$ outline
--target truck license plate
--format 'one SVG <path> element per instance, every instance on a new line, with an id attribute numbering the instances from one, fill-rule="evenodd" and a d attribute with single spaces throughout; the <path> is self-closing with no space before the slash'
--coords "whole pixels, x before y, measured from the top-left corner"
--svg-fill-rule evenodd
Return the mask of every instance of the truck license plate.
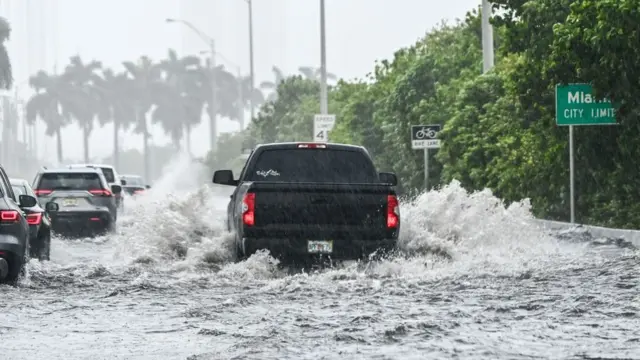
<path id="1" fill-rule="evenodd" d="M 309 240 L 308 243 L 308 252 L 311 253 L 332 253 L 333 249 L 333 241 L 329 240 L 330 241 L 319 241 Z"/>

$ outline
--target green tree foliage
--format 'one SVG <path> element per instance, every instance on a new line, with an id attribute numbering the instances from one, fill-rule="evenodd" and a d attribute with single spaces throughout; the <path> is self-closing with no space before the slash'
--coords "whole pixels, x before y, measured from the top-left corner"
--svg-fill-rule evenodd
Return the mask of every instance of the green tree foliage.
<path id="1" fill-rule="evenodd" d="M 269 102 L 264 105 L 251 127 L 252 137 L 261 142 L 304 141 L 311 140 L 313 128 L 313 116 L 317 111 L 319 91 L 318 83 L 312 80 L 304 79 L 300 76 L 294 76 L 284 80 L 277 88 L 277 97 L 286 101 Z"/>
<path id="2" fill-rule="evenodd" d="M 391 59 L 378 61 L 364 78 L 350 81 L 339 80 L 329 87 L 330 113 L 336 114 L 337 122 L 330 135 L 331 141 L 364 145 L 369 150 L 380 169 L 395 171 L 399 176 L 401 190 L 409 192 L 423 189 L 423 152 L 410 149 L 410 125 L 438 123 L 443 125 L 441 149 L 432 151 L 430 183 L 437 187 L 456 179 L 471 191 L 488 187 L 507 202 L 530 198 L 537 216 L 567 221 L 569 212 L 568 130 L 555 125 L 555 85 L 575 82 L 591 82 L 596 96 L 609 97 L 622 104 L 618 126 L 577 128 L 575 132 L 577 208 L 578 221 L 612 226 L 640 228 L 640 180 L 637 175 L 640 169 L 640 129 L 638 125 L 640 81 L 640 41 L 636 23 L 640 23 L 640 2 L 636 0 L 494 0 L 494 7 L 499 10 L 493 20 L 497 48 L 495 69 L 482 75 L 480 12 L 473 10 L 463 20 L 438 26 L 412 46 L 397 51 Z M 275 68 L 276 82 L 264 85 L 275 89 L 243 136 L 254 142 L 307 141 L 312 138 L 313 115 L 319 112 L 319 86 L 312 70 L 304 68 L 305 77 L 285 77 Z"/>

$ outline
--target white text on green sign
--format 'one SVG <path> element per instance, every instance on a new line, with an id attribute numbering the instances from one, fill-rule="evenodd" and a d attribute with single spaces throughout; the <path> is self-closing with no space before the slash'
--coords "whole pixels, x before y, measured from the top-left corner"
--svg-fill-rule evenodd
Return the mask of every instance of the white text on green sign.
<path id="1" fill-rule="evenodd" d="M 608 99 L 596 99 L 592 94 L 592 87 L 588 84 L 573 84 L 569 85 L 556 87 L 556 122 L 558 126 L 577 125 L 610 125 L 616 123 L 616 106 Z"/>

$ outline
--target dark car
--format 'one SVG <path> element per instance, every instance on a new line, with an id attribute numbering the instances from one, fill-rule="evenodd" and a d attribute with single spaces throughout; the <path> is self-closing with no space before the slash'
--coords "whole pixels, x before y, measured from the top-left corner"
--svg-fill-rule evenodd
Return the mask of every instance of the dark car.
<path id="1" fill-rule="evenodd" d="M 5 282 L 15 282 L 23 272 L 29 253 L 29 227 L 24 209 L 33 207 L 37 205 L 37 199 L 29 195 L 17 195 L 14 193 L 8 177 L 4 170 L 0 165 L 0 281 Z"/>
<path id="2" fill-rule="evenodd" d="M 51 227 L 54 233 L 64 236 L 92 236 L 115 231 L 117 218 L 117 208 L 115 194 L 122 192 L 122 187 L 118 185 L 109 185 L 100 169 L 85 167 L 82 168 L 62 169 L 42 169 L 36 176 L 33 183 L 33 189 L 40 203 L 56 202 L 60 209 L 49 213 L 51 220 Z"/>
<path id="3" fill-rule="evenodd" d="M 30 257 L 42 260 L 50 260 L 51 232 L 51 221 L 48 212 L 37 203 L 34 207 L 23 207 L 30 230 Z M 28 195 L 37 198 L 31 187 L 25 179 L 9 179 L 15 196 L 24 195 Z M 57 207 L 56 203 L 53 207 Z"/>
<path id="4" fill-rule="evenodd" d="M 215 171 L 213 183 L 236 187 L 227 208 L 227 227 L 235 235 L 237 250 L 241 257 L 247 257 L 258 250 L 265 249 L 285 263 L 291 261 L 304 264 L 324 257 L 333 260 L 348 260 L 367 259 L 372 255 L 386 253 L 395 249 L 400 229 L 399 203 L 394 188 L 398 180 L 393 173 L 378 173 L 368 153 L 363 147 L 339 144 L 299 143 L 279 143 L 258 145 L 246 162 L 238 180 L 234 179 L 232 170 Z"/>
<path id="5" fill-rule="evenodd" d="M 120 178 L 123 184 L 123 190 L 127 195 L 132 196 L 142 194 L 146 192 L 146 190 L 150 189 L 151 187 L 145 183 L 144 179 L 140 176 L 136 175 L 121 175 Z"/>

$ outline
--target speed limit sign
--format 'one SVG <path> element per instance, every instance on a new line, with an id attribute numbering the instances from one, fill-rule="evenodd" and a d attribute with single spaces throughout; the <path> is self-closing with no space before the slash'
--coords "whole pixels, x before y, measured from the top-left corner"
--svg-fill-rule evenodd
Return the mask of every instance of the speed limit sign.
<path id="1" fill-rule="evenodd" d="M 329 141 L 328 137 L 329 133 L 333 128 L 335 123 L 335 115 L 328 115 L 316 114 L 314 117 L 313 142 L 327 142 Z"/>

